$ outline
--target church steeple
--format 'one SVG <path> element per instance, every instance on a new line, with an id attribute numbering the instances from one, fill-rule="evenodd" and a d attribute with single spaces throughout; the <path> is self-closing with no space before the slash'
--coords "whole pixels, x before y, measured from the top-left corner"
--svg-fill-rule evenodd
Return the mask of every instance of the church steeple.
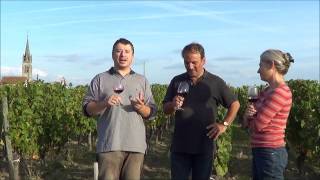
<path id="1" fill-rule="evenodd" d="M 26 56 L 30 57 L 30 53 L 29 46 L 28 35 L 27 37 L 27 41 L 25 51 L 25 56 Z"/>
<path id="2" fill-rule="evenodd" d="M 32 79 L 32 56 L 30 52 L 29 46 L 29 42 L 28 37 L 27 35 L 27 40 L 26 45 L 25 52 L 23 56 L 22 71 L 22 76 L 27 77 L 28 81 L 31 81 Z"/>

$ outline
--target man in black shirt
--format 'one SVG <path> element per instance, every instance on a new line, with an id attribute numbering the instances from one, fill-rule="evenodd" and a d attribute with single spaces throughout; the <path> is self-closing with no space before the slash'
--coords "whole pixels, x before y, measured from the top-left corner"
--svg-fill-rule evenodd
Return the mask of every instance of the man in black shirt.
<path id="1" fill-rule="evenodd" d="M 171 149 L 171 179 L 188 179 L 191 171 L 193 180 L 209 179 L 212 171 L 212 167 L 214 144 L 219 135 L 225 132 L 227 128 L 235 118 L 240 106 L 239 102 L 234 94 L 230 90 L 224 81 L 219 77 L 210 73 L 204 69 L 205 59 L 205 55 L 204 48 L 199 43 L 192 43 L 184 47 L 182 54 L 185 66 L 187 72 L 174 77 L 171 81 L 166 93 L 163 103 L 164 112 L 167 114 L 175 113 L 175 125 Z M 222 123 L 216 123 L 217 113 L 217 109 L 220 104 L 229 109 Z M 177 92 L 178 87 L 181 82 L 188 82 L 189 88 L 187 95 L 183 96 Z"/>

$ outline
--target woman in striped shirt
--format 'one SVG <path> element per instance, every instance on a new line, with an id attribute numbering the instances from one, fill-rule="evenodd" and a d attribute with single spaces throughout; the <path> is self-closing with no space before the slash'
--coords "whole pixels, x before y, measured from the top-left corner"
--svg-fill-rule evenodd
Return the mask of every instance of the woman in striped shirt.
<path id="1" fill-rule="evenodd" d="M 289 69 L 290 63 L 294 61 L 289 53 L 285 53 L 279 50 L 269 49 L 261 54 L 259 68 L 258 72 L 260 75 L 261 80 L 266 81 L 269 85 L 259 94 L 258 101 L 249 104 L 244 116 L 244 126 L 249 127 L 250 131 L 251 141 L 253 160 L 252 159 L 253 180 L 274 179 L 284 179 L 284 171 L 287 164 L 287 160 L 288 156 L 285 147 L 285 140 L 284 140 L 287 121 L 292 103 L 292 94 L 285 82 L 284 76 Z"/>

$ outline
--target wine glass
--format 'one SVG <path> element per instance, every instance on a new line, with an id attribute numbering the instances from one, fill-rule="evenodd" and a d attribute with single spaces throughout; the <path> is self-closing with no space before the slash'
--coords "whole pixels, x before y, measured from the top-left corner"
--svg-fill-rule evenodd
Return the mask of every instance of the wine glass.
<path id="1" fill-rule="evenodd" d="M 118 83 L 113 86 L 113 91 L 117 94 L 121 94 L 123 92 L 124 88 L 124 87 L 121 82 Z"/>
<path id="2" fill-rule="evenodd" d="M 124 91 L 124 87 L 122 83 L 121 84 L 121 80 L 120 82 L 114 85 L 113 87 L 113 91 L 117 94 L 119 95 L 120 94 Z M 122 105 L 122 103 L 119 104 Z"/>
<path id="3" fill-rule="evenodd" d="M 253 103 L 257 101 L 258 99 L 258 92 L 259 94 L 258 89 L 256 86 L 250 86 L 248 89 L 248 101 L 251 103 Z"/>
<path id="4" fill-rule="evenodd" d="M 178 87 L 177 92 L 178 95 L 183 97 L 185 98 L 189 92 L 189 83 L 185 81 L 181 81 L 183 82 L 180 82 Z M 184 110 L 183 108 L 179 107 L 175 110 Z"/>

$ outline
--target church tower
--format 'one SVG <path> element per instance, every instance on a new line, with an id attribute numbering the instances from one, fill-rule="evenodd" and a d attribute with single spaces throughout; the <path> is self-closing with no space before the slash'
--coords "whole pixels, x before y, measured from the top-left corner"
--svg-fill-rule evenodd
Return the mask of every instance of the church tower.
<path id="1" fill-rule="evenodd" d="M 27 36 L 27 41 L 24 55 L 23 55 L 22 72 L 22 76 L 27 77 L 28 81 L 31 81 L 32 79 L 32 57 L 30 53 L 29 46 L 28 38 Z"/>

